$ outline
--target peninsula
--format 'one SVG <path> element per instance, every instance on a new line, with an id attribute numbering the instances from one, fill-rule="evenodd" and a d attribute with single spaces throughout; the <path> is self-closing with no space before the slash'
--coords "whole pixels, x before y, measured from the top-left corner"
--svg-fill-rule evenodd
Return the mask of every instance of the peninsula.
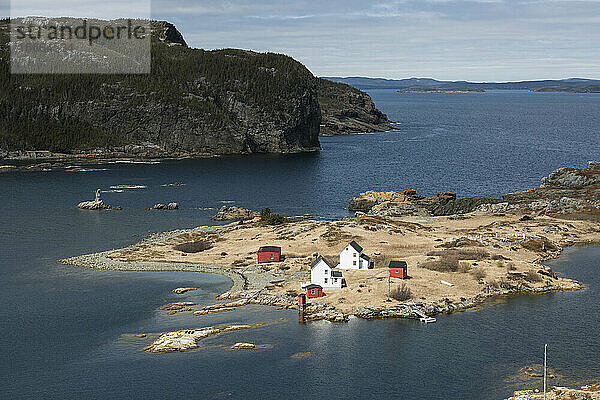
<path id="1" fill-rule="evenodd" d="M 296 307 L 302 284 L 311 278 L 311 262 L 319 255 L 331 261 L 352 241 L 359 242 L 374 268 L 363 270 L 343 270 L 345 288 L 325 291 L 326 296 L 311 300 L 307 310 L 307 319 L 326 319 L 343 322 L 351 315 L 366 318 L 399 317 L 415 318 L 415 310 L 429 315 L 468 309 L 491 297 L 515 293 L 543 293 L 554 291 L 582 289 L 582 285 L 572 279 L 558 276 L 541 262 L 558 256 L 565 246 L 600 243 L 600 163 L 590 161 L 586 168 L 561 168 L 543 179 L 541 188 L 505 195 L 502 199 L 476 198 L 457 198 L 453 193 L 440 193 L 432 197 L 420 196 L 413 191 L 367 192 L 349 200 L 349 208 L 361 210 L 355 216 L 333 221 L 306 219 L 290 222 L 282 218 L 271 218 L 269 214 L 219 227 L 203 227 L 154 235 L 136 244 L 123 249 L 75 257 L 63 261 L 68 264 L 99 269 L 156 271 L 173 270 L 217 273 L 231 277 L 234 283 L 229 291 L 219 296 L 219 300 L 246 300 L 223 308 L 227 311 L 237 306 L 254 303 L 290 308 Z M 388 264 L 393 259 L 407 262 L 409 279 L 393 279 L 392 289 L 403 287 L 407 295 L 401 300 L 388 299 Z M 284 261 L 256 263 L 257 249 L 263 246 L 280 246 Z M 202 310 L 189 307 L 192 312 Z"/>
<path id="2" fill-rule="evenodd" d="M 9 19 L 0 19 L 0 160 L 9 167 L 10 162 L 25 161 L 38 163 L 59 162 L 95 163 L 117 159 L 185 158 L 235 154 L 308 152 L 320 150 L 319 135 L 382 131 L 392 129 L 386 116 L 376 108 L 369 95 L 347 85 L 323 80 L 314 76 L 303 64 L 283 54 L 263 53 L 237 49 L 206 50 L 190 48 L 175 26 L 165 21 L 152 21 L 152 73 L 139 75 L 10 74 Z M 86 58 L 86 47 L 75 51 L 73 56 Z M 53 18 L 39 18 L 39 24 L 53 24 Z M 46 46 L 61 46 L 53 42 L 46 42 Z"/>

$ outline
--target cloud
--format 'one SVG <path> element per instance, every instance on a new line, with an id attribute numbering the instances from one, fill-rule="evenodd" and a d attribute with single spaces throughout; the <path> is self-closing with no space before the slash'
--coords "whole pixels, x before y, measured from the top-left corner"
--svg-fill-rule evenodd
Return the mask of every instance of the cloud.
<path id="1" fill-rule="evenodd" d="M 177 25 L 191 46 L 208 49 L 230 47 L 286 53 L 302 62 L 318 75 L 378 76 L 392 78 L 411 76 L 430 76 L 442 79 L 511 80 L 551 77 L 584 76 L 600 78 L 600 0 L 378 0 L 367 2 L 363 0 L 331 0 L 317 4 L 312 0 L 153 0 L 152 18 L 169 20 Z M 19 0 L 56 15 L 74 10 L 85 12 L 87 6 L 73 0 L 57 0 L 50 4 L 45 0 Z M 86 10 L 90 12 L 135 13 L 138 0 L 126 3 L 109 0 Z"/>

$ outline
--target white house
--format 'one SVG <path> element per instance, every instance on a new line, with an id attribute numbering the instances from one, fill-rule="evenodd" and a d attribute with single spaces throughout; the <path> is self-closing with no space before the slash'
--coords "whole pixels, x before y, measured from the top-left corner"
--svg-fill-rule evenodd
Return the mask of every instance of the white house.
<path id="1" fill-rule="evenodd" d="M 363 248 L 354 241 L 351 241 L 340 253 L 340 261 L 337 267 L 341 269 L 356 269 L 360 270 L 372 268 L 370 257 L 364 254 L 363 253 Z"/>
<path id="2" fill-rule="evenodd" d="M 319 285 L 324 289 L 341 289 L 343 285 L 343 277 L 341 271 L 336 271 L 332 265 L 326 259 L 319 255 L 316 260 L 311 265 L 311 284 L 315 284 Z"/>

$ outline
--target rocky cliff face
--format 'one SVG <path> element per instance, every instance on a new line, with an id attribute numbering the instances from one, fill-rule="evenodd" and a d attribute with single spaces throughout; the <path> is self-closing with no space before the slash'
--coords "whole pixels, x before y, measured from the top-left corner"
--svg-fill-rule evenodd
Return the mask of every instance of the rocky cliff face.
<path id="1" fill-rule="evenodd" d="M 183 37 L 172 24 L 157 21 L 152 23 L 152 73 L 148 75 L 9 75 L 7 20 L 2 20 L 0 26 L 0 147 L 5 151 L 42 149 L 54 152 L 69 152 L 99 148 L 154 156 L 175 155 L 235 154 L 271 152 L 281 153 L 316 150 L 320 148 L 318 139 L 321 116 L 318 100 L 316 78 L 302 65 L 288 56 L 231 49 L 212 51 L 188 48 Z"/>
<path id="2" fill-rule="evenodd" d="M 321 126 L 321 135 L 336 135 L 369 132 L 376 132 L 387 131 L 393 129 L 386 115 L 376 108 L 370 96 L 367 94 L 346 84 L 333 82 L 325 79 L 318 79 L 318 88 L 319 102 L 321 107 L 323 120 Z"/>
<path id="3" fill-rule="evenodd" d="M 48 150 L 52 153 L 70 153 L 87 154 L 93 150 L 105 157 L 118 156 L 152 157 L 260 153 L 283 153 L 319 150 L 319 133 L 350 133 L 388 129 L 386 117 L 376 109 L 369 96 L 349 86 L 317 79 L 301 64 L 285 55 L 230 49 L 211 51 L 189 48 L 180 32 L 170 22 L 152 21 L 152 74 L 146 75 L 9 75 L 8 20 L 0 20 L 0 158 L 28 157 L 25 150 Z M 324 126 L 322 120 L 319 101 L 323 102 Z M 48 41 L 47 46 L 57 45 Z"/>

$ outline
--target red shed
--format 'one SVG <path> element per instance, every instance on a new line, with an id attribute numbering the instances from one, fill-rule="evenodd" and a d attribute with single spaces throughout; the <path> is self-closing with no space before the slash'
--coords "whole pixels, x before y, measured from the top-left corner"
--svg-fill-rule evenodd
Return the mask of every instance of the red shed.
<path id="1" fill-rule="evenodd" d="M 311 284 L 305 287 L 306 291 L 306 297 L 311 298 L 323 297 L 323 290 L 321 286 L 315 284 Z"/>
<path id="2" fill-rule="evenodd" d="M 263 246 L 258 249 L 258 263 L 276 262 L 281 261 L 281 248 L 276 246 Z"/>
<path id="3" fill-rule="evenodd" d="M 406 279 L 408 275 L 407 274 L 407 263 L 404 261 L 390 261 L 389 265 L 389 269 L 390 277 L 393 277 L 402 279 Z"/>

